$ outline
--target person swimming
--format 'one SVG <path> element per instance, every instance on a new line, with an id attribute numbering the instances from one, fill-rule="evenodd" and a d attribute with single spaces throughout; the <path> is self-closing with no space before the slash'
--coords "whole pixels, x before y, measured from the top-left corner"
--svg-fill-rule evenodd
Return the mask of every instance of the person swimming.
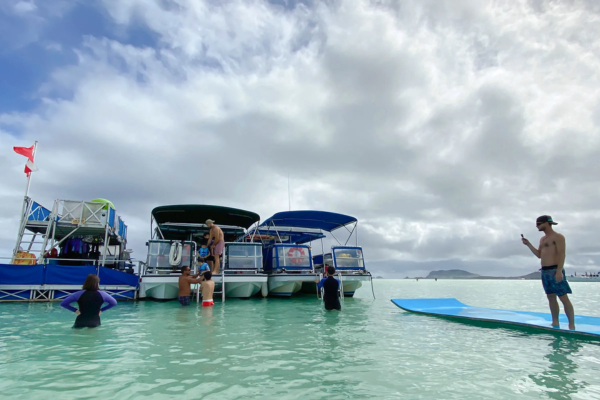
<path id="1" fill-rule="evenodd" d="M 89 274 L 86 279 L 81 290 L 74 293 L 63 300 L 60 305 L 65 308 L 76 313 L 77 315 L 73 328 L 81 328 L 86 327 L 93 328 L 101 325 L 100 314 L 105 311 L 117 305 L 117 301 L 107 293 L 99 290 L 99 277 L 94 274 Z M 79 309 L 74 308 L 70 304 L 76 302 L 78 303 Z M 102 307 L 105 302 L 109 305 Z"/>

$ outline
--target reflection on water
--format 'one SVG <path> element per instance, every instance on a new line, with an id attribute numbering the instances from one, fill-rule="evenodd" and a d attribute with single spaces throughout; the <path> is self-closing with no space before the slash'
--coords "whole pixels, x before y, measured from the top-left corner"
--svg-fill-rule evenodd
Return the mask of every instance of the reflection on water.
<path id="1" fill-rule="evenodd" d="M 571 395 L 577 393 L 588 385 L 585 382 L 575 379 L 574 375 L 579 365 L 574 361 L 582 347 L 581 342 L 572 338 L 560 337 L 556 337 L 548 343 L 549 350 L 543 357 L 550 362 L 543 372 L 528 375 L 537 385 L 547 389 L 546 394 L 553 399 L 572 399 Z"/>

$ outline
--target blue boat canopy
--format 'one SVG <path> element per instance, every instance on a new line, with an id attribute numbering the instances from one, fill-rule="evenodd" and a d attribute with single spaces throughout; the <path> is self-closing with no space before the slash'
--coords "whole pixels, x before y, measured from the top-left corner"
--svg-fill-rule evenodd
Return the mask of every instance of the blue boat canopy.
<path id="1" fill-rule="evenodd" d="M 320 230 L 316 229 L 285 227 L 271 226 L 261 226 L 253 229 L 246 234 L 246 239 L 255 237 L 259 240 L 263 240 L 267 237 L 266 241 L 275 240 L 280 237 L 284 243 L 289 243 L 302 244 L 326 237 Z"/>
<path id="2" fill-rule="evenodd" d="M 330 232 L 350 224 L 356 223 L 357 219 L 347 215 L 322 211 L 303 210 L 297 211 L 280 212 L 275 214 L 259 226 L 277 226 L 299 228 L 320 229 L 324 231 Z"/>

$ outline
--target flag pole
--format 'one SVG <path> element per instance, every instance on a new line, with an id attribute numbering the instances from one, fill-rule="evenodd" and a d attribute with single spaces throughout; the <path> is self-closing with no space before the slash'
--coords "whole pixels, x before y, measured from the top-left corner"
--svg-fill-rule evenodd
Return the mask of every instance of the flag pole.
<path id="1" fill-rule="evenodd" d="M 32 172 L 30 171 L 28 175 L 26 191 L 25 196 L 26 199 L 28 197 L 28 193 L 29 191 L 31 178 Z M 33 154 L 33 160 L 31 161 L 35 162 L 35 158 L 38 142 L 39 141 L 35 141 L 34 145 Z"/>

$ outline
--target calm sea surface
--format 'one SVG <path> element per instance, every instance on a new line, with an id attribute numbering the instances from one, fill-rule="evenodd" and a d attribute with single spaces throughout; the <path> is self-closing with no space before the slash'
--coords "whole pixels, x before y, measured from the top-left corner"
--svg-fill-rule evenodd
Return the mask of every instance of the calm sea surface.
<path id="1" fill-rule="evenodd" d="M 317 298 L 310 296 L 288 299 L 227 300 L 223 306 L 219 301 L 213 309 L 183 308 L 176 302 L 123 302 L 102 315 L 102 327 L 94 329 L 72 330 L 74 315 L 55 303 L 21 304 L 0 304 L 0 397 L 9 399 L 76 399 L 80 398 L 133 399 L 233 399 L 256 398 L 299 399 L 343 399 L 366 398 L 395 399 L 506 399 L 511 398 L 600 399 L 600 343 L 520 330 L 477 326 L 406 313 L 391 303 L 390 298 L 435 297 L 454 297 L 473 306 L 548 312 L 540 281 L 375 280 L 375 301 L 368 286 L 361 288 L 354 299 L 346 299 L 343 312 L 325 312 Z M 600 283 L 571 283 L 576 314 L 600 316 Z"/>

